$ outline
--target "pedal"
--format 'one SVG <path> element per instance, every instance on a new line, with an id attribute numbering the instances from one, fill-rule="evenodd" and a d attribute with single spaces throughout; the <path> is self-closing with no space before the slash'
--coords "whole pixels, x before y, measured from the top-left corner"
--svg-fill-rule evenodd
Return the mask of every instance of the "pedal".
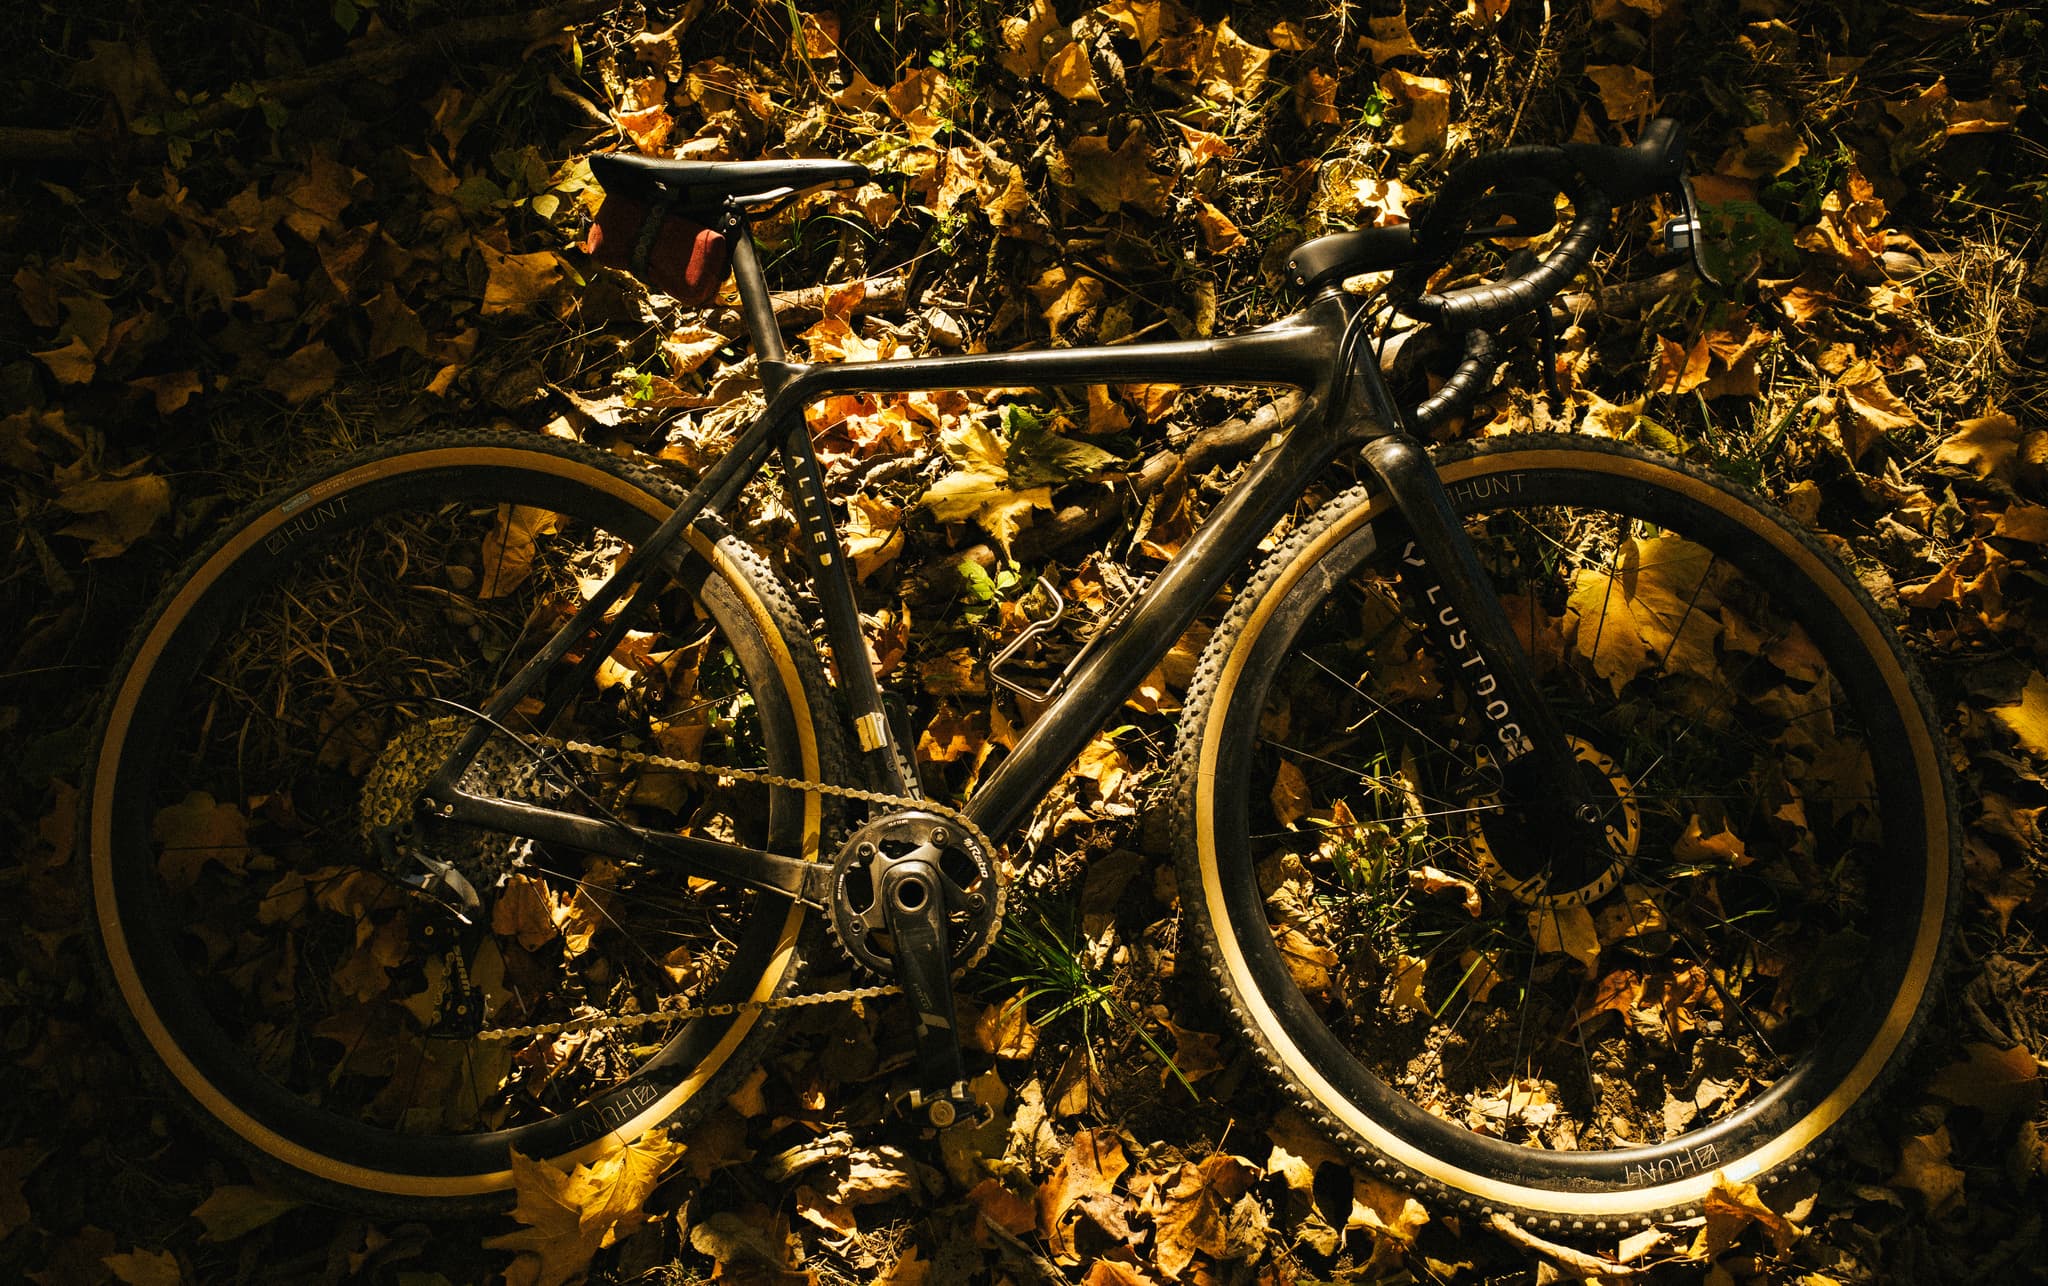
<path id="1" fill-rule="evenodd" d="M 964 1081 L 956 1083 L 943 1093 L 934 1095 L 920 1088 L 913 1088 L 890 1095 L 888 1107 L 891 1115 L 917 1124 L 926 1130 L 935 1131 L 976 1128 L 994 1120 L 994 1108 L 975 1100 Z"/>

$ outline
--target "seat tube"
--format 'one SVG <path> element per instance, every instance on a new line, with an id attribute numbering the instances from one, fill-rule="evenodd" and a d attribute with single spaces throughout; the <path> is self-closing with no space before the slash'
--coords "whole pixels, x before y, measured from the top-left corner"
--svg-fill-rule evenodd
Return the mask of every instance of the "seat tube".
<path id="1" fill-rule="evenodd" d="M 722 230 L 732 241 L 732 269 L 744 319 L 753 340 L 757 361 L 766 377 L 770 363 L 783 363 L 786 355 L 760 255 L 745 218 L 736 210 L 727 210 L 722 219 Z"/>
<path id="2" fill-rule="evenodd" d="M 1404 586 L 1431 624 L 1454 672 L 1451 680 L 1466 691 L 1491 740 L 1489 751 L 1501 766 L 1506 786 L 1529 803 L 1557 803 L 1566 817 L 1578 816 L 1590 808 L 1571 746 L 1534 680 L 1533 670 L 1422 445 L 1407 434 L 1391 434 L 1367 442 L 1362 453 L 1400 511 L 1411 534 L 1409 545 L 1398 552 Z"/>

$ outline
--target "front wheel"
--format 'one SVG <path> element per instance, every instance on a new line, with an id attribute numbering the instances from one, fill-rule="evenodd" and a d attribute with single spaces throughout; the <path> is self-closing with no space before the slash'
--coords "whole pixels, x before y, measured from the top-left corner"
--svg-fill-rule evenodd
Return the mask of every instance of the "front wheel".
<path id="1" fill-rule="evenodd" d="M 763 1050 L 773 1001 L 793 986 L 814 927 L 800 905 L 672 871 L 426 820 L 403 849 L 387 840 L 479 709 L 673 508 L 675 491 L 612 454 L 555 439 L 459 432 L 345 460 L 242 515 L 188 565 L 137 636 L 111 689 L 83 812 L 90 895 L 107 976 L 129 1026 L 172 1089 L 219 1136 L 269 1170 L 332 1201 L 417 1215 L 485 1208 L 509 1198 L 512 1152 L 572 1164 L 661 1127 L 681 1131 L 716 1107 Z M 727 769 L 838 781 L 846 771 L 829 689 L 786 592 L 762 561 L 730 540 L 693 530 L 668 562 L 665 581 L 610 655 L 569 654 L 488 740 L 461 784 L 479 793 L 817 859 L 828 823 L 820 796 L 728 775 Z M 482 902 L 463 921 L 417 887 L 433 871 L 452 871 Z M 564 748 L 569 742 L 710 765 L 690 773 Z M 737 1003 L 736 1014 L 665 1017 Z"/>
<path id="2" fill-rule="evenodd" d="M 1697 1208 L 1718 1178 L 1768 1182 L 1807 1160 L 1898 1067 L 1934 993 L 1955 902 L 1959 866 L 1953 798 L 1936 723 L 1895 639 L 1851 576 L 1789 519 L 1723 480 L 1672 458 L 1606 440 L 1501 438 L 1443 453 L 1438 472 L 1576 756 L 1593 818 L 1576 822 L 1508 790 L 1476 704 L 1495 699 L 1422 570 L 1403 566 L 1404 528 L 1385 495 L 1361 488 L 1335 500 L 1267 562 L 1217 631 L 1189 698 L 1175 776 L 1182 902 L 1225 999 L 1300 1106 L 1382 1173 L 1458 1210 L 1503 1212 L 1560 1231 L 1616 1230 Z"/>

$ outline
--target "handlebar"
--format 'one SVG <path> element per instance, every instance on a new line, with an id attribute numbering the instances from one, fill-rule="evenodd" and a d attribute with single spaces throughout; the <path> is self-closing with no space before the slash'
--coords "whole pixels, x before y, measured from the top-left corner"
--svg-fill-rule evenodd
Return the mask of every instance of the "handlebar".
<path id="1" fill-rule="evenodd" d="M 1492 326 L 1542 305 L 1589 265 L 1607 231 L 1613 203 L 1681 189 L 1684 166 L 1684 133 L 1676 120 L 1661 118 L 1651 122 L 1633 147 L 1580 144 L 1511 147 L 1470 159 L 1451 170 L 1426 216 L 1414 226 L 1413 240 L 1419 261 L 1440 261 L 1449 254 L 1474 206 L 1493 189 L 1535 179 L 1569 195 L 1575 215 L 1569 231 L 1545 257 L 1526 271 L 1497 282 L 1440 293 L 1422 293 L 1401 307 L 1417 319 L 1455 329 Z"/>

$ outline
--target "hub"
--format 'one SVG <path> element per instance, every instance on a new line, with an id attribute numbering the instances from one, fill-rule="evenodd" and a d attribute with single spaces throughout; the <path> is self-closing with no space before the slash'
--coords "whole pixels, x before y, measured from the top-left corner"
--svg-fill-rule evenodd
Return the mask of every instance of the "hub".
<path id="1" fill-rule="evenodd" d="M 1477 799 L 1466 829 L 1475 864 L 1482 876 L 1515 900 L 1529 906 L 1553 908 L 1592 903 L 1616 887 L 1637 850 L 1641 833 L 1640 812 L 1631 783 L 1610 758 L 1580 736 L 1567 736 L 1587 796 L 1576 817 L 1555 818 L 1536 808 L 1508 808 L 1497 793 Z"/>

